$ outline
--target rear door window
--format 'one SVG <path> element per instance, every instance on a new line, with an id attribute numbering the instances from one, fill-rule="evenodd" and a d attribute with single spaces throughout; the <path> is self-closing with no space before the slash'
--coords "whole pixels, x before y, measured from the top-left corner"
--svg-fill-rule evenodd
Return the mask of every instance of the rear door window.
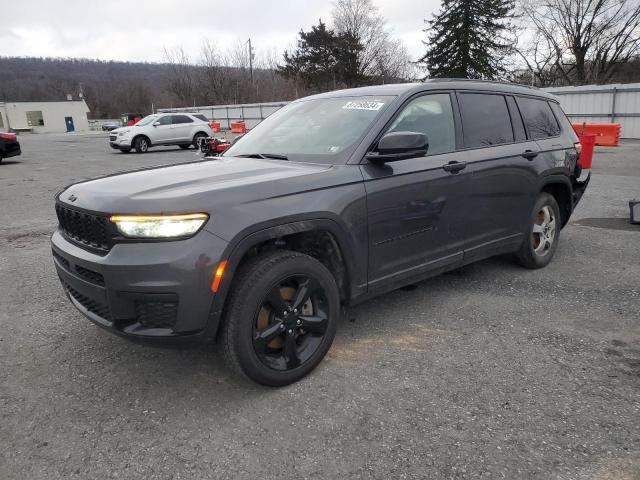
<path id="1" fill-rule="evenodd" d="M 465 147 L 472 148 L 511 143 L 515 140 L 505 96 L 497 94 L 471 93 L 460 93 L 459 99 L 463 128 Z"/>
<path id="2" fill-rule="evenodd" d="M 568 134 L 575 133 L 570 121 L 565 113 L 562 109 L 560 105 L 554 102 L 549 102 L 550 107 L 555 115 L 556 119 L 560 125 L 561 129 L 565 134 L 570 133 Z"/>
<path id="3" fill-rule="evenodd" d="M 172 123 L 175 124 L 173 125 L 178 124 L 193 123 L 193 119 L 185 115 L 173 115 L 173 119 Z"/>
<path id="4" fill-rule="evenodd" d="M 418 97 L 412 100 L 402 109 L 386 132 L 395 132 L 406 131 L 426 134 L 428 142 L 428 151 L 427 155 L 431 155 L 455 151 L 455 126 L 451 98 L 447 92 L 440 94 L 429 94 Z"/>
<path id="5" fill-rule="evenodd" d="M 517 102 L 525 124 L 531 138 L 536 139 L 541 139 L 558 136 L 560 133 L 560 127 L 553 113 L 549 104 L 546 100 L 524 97 L 518 97 Z"/>

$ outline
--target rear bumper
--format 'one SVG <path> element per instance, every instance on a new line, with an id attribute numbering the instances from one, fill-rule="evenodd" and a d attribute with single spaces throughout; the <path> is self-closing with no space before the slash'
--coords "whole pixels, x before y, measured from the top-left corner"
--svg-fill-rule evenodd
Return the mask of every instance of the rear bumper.
<path id="1" fill-rule="evenodd" d="M 572 191 L 573 199 L 572 198 L 573 206 L 573 210 L 577 206 L 581 199 L 590 181 L 591 177 L 591 172 L 589 172 L 586 178 L 582 181 L 577 180 L 573 182 L 573 187 Z"/>
<path id="2" fill-rule="evenodd" d="M 55 267 L 64 289 L 72 304 L 92 322 L 114 333 L 136 339 L 184 341 L 204 340 L 208 338 L 209 327 L 217 329 L 218 318 L 210 313 L 213 297 L 210 287 L 215 269 L 220 260 L 227 243 L 204 230 L 190 240 L 172 242 L 116 244 L 107 255 L 102 256 L 86 251 L 68 240 L 58 231 L 52 236 L 52 248 Z"/>

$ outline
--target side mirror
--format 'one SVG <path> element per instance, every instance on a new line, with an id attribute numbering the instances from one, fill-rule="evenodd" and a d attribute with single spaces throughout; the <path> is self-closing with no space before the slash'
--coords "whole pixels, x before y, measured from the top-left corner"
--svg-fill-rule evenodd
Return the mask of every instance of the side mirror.
<path id="1" fill-rule="evenodd" d="M 366 156 L 367 160 L 374 163 L 384 163 L 423 156 L 427 153 L 428 147 L 428 139 L 425 133 L 402 131 L 400 132 L 391 132 L 384 135 L 378 142 L 378 147 L 376 152 L 369 152 Z"/>
<path id="2" fill-rule="evenodd" d="M 158 126 L 162 124 L 158 121 L 155 122 L 152 124 L 155 128 L 156 127 Z"/>

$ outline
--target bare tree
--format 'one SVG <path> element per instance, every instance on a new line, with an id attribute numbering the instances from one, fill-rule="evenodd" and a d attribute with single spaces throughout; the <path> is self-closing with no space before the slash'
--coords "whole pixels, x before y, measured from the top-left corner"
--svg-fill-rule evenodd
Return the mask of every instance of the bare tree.
<path id="1" fill-rule="evenodd" d="M 358 56 L 359 72 L 362 77 L 372 77 L 377 81 L 396 80 L 405 78 L 410 61 L 407 51 L 399 40 L 394 40 L 386 25 L 386 20 L 371 0 L 337 0 L 332 11 L 333 27 L 337 33 L 344 33 L 350 35 L 363 47 Z"/>
<path id="2" fill-rule="evenodd" d="M 167 87 L 168 91 L 174 95 L 185 105 L 190 105 L 196 103 L 196 94 L 198 90 L 198 82 L 196 76 L 196 71 L 182 46 L 173 48 L 164 48 L 164 54 L 165 60 L 170 66 L 171 73 Z"/>
<path id="3" fill-rule="evenodd" d="M 640 52 L 640 0 L 521 0 L 522 19 L 533 29 L 531 42 L 519 51 L 532 75 L 542 84 L 559 78 L 563 84 L 605 83 L 611 81 L 621 66 Z M 550 78 L 543 77 L 550 74 Z"/>

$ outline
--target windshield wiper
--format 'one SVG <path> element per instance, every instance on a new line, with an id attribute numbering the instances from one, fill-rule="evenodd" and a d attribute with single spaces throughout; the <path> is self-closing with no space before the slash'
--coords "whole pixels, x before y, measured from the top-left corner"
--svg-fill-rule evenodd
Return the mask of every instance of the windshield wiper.
<path id="1" fill-rule="evenodd" d="M 238 157 L 249 158 L 256 158 L 271 159 L 284 160 L 288 160 L 288 157 L 284 155 L 267 153 L 255 153 L 251 154 L 246 154 L 238 155 Z"/>

